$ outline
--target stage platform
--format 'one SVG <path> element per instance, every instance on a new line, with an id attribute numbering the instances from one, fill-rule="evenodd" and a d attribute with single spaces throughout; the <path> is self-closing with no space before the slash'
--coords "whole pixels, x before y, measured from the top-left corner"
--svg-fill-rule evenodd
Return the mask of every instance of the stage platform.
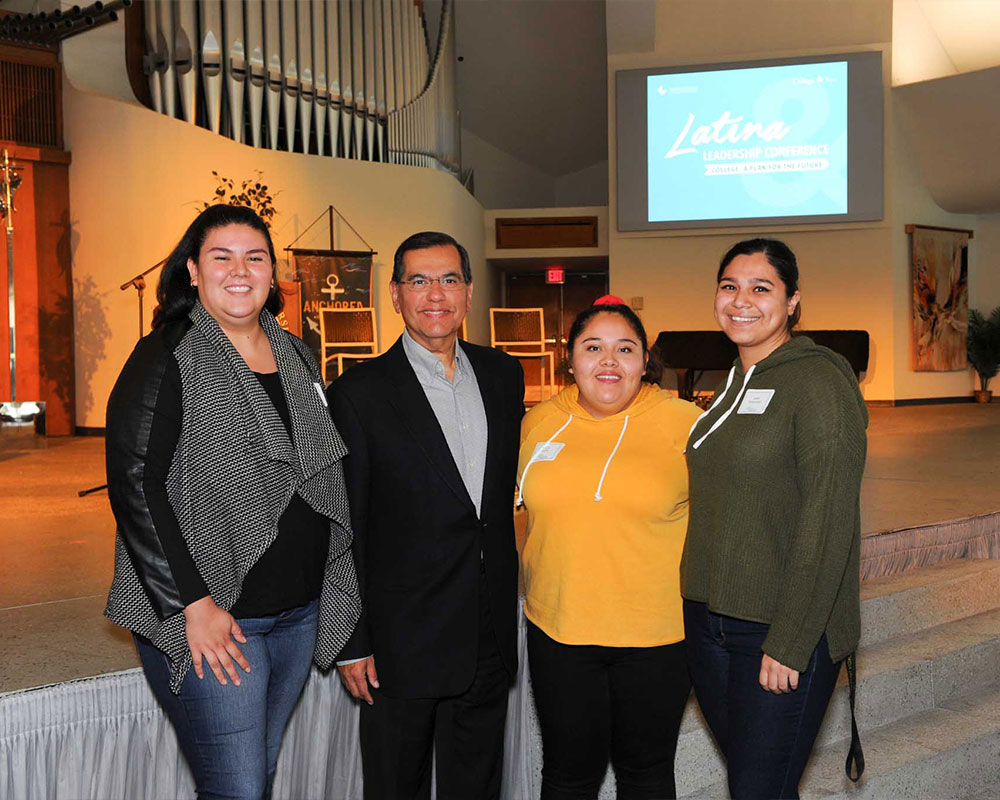
<path id="1" fill-rule="evenodd" d="M 128 635 L 106 621 L 101 614 L 112 569 L 114 527 L 105 491 L 79 498 L 78 491 L 104 482 L 103 438 L 45 439 L 6 428 L 0 437 L 0 607 L 0 795 L 22 800 L 50 797 L 127 798 L 193 797 L 190 775 L 176 752 L 176 739 L 147 688 Z M 894 642 L 893 647 L 912 650 L 901 672 L 924 681 L 928 666 L 976 663 L 976 674 L 995 676 L 1000 659 L 999 608 L 984 613 L 970 597 L 995 603 L 999 571 L 986 562 L 968 561 L 894 579 L 884 576 L 959 558 L 1000 558 L 1000 406 L 960 405 L 872 409 L 868 463 L 863 489 L 862 574 L 875 579 L 862 590 L 871 620 L 942 622 L 924 619 L 930 594 L 947 618 L 980 614 L 934 630 L 947 645 L 929 661 L 926 643 Z M 275 798 L 360 798 L 360 769 L 356 737 L 356 708 L 333 675 L 314 670 L 286 735 L 275 787 Z M 526 674 L 523 617 L 519 638 L 523 673 L 511 691 L 504 765 L 504 800 L 533 800 L 537 795 L 540 743 Z M 678 760 L 681 794 L 698 793 L 721 778 L 721 764 L 693 702 L 686 715 Z M 969 762 L 965 784 L 996 760 L 978 751 L 1000 747 L 1000 724 L 980 731 L 977 713 L 962 712 L 961 737 L 941 748 L 945 766 Z M 864 653 L 858 700 L 869 715 L 865 729 L 908 725 L 912 708 L 883 710 L 880 698 L 896 695 L 882 686 L 878 654 Z M 817 756 L 813 780 L 840 787 L 846 698 L 842 687 L 828 716 L 829 744 Z M 875 750 L 867 796 L 883 796 L 886 784 L 901 780 L 925 781 L 900 754 L 872 733 Z M 990 683 L 974 697 L 991 720 L 1000 706 L 1000 686 Z M 956 713 L 950 695 L 928 702 L 938 716 Z M 971 797 L 970 791 L 945 794 L 936 787 L 934 797 Z M 894 748 L 912 747 L 906 728 Z M 904 695 L 924 698 L 906 685 Z M 902 678 L 893 672 L 888 679 L 893 686 Z"/>
<path id="2" fill-rule="evenodd" d="M 138 665 L 130 638 L 101 615 L 112 571 L 114 526 L 105 491 L 81 498 L 76 492 L 104 482 L 103 439 L 98 437 L 43 438 L 7 429 L 0 436 L 0 478 L 4 487 L 0 507 L 0 692 L 4 692 L 130 668 Z M 947 405 L 871 409 L 868 461 L 862 493 L 863 573 L 870 577 L 961 556 L 1000 557 L 1000 405 Z"/>

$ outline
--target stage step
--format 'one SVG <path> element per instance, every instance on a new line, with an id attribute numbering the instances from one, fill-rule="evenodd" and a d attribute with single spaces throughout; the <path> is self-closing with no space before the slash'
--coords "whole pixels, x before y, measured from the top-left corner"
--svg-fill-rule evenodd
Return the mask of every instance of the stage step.
<path id="1" fill-rule="evenodd" d="M 991 687 L 942 702 L 939 707 L 910 716 L 893 724 L 869 732 L 864 739 L 868 764 L 862 784 L 855 786 L 844 776 L 845 742 L 829 746 L 816 753 L 803 780 L 803 798 L 925 798 L 937 800 L 963 799 L 991 790 L 997 798 L 1000 778 L 1000 683 L 995 682 Z"/>
<path id="2" fill-rule="evenodd" d="M 971 617 L 957 620 L 910 635 L 862 648 L 858 656 L 858 687 L 856 713 L 859 730 L 864 732 L 937 707 L 950 700 L 988 687 L 1000 679 L 1000 607 Z M 838 686 L 820 732 L 818 742 L 824 744 L 850 735 L 850 719 L 846 670 L 842 670 Z"/>
<path id="3" fill-rule="evenodd" d="M 911 572 L 865 581 L 861 587 L 861 646 L 870 645 L 987 611 L 1000 605 L 1000 560 L 969 559 L 942 563 Z"/>
<path id="4" fill-rule="evenodd" d="M 848 742 L 842 741 L 818 749 L 812 756 L 800 788 L 802 800 L 984 800 L 997 798 L 1000 771 L 1000 684 L 987 689 L 948 701 L 939 708 L 931 709 L 869 732 L 863 738 L 867 765 L 862 782 L 855 785 L 846 778 L 844 770 Z M 723 774 L 712 784 L 687 793 L 679 788 L 679 796 L 700 800 L 720 800 L 729 797 Z"/>
<path id="5" fill-rule="evenodd" d="M 849 787 L 851 797 L 949 797 L 977 800 L 972 790 L 950 795 L 946 775 L 981 772 L 989 763 L 1000 782 L 1000 759 L 984 760 L 1000 743 L 1000 561 L 962 561 L 873 581 L 862 586 L 862 620 L 868 643 L 859 649 L 857 717 L 869 766 L 862 787 Z M 682 723 L 677 756 L 677 786 L 680 797 L 726 797 L 724 765 L 692 698 Z M 850 732 L 850 717 L 845 670 L 841 678 L 819 736 L 814 762 L 803 782 L 818 798 L 826 792 L 849 791 L 840 783 Z M 941 745 L 916 761 L 931 760 L 943 777 L 926 784 L 939 793 L 912 794 L 895 786 L 925 785 L 932 770 L 898 771 L 910 764 L 905 746 L 892 744 L 922 723 L 946 731 L 935 740 Z"/>

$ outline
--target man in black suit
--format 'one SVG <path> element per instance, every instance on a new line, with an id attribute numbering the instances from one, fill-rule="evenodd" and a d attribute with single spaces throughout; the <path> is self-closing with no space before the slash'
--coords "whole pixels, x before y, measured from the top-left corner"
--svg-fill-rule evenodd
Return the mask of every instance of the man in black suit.
<path id="1" fill-rule="evenodd" d="M 513 499 L 524 388 L 520 363 L 499 351 L 458 341 L 457 335 L 472 298 L 472 277 L 466 250 L 447 234 L 424 232 L 408 237 L 396 251 L 390 290 L 395 310 L 402 315 L 406 331 L 384 355 L 356 366 L 329 386 L 330 411 L 350 451 L 344 465 L 354 533 L 354 549 L 363 602 L 362 619 L 338 660 L 339 675 L 352 695 L 361 700 L 360 736 L 366 800 L 400 800 L 429 797 L 432 752 L 436 750 L 437 797 L 443 800 L 484 800 L 498 797 L 508 690 L 516 672 L 516 553 L 513 528 Z"/>

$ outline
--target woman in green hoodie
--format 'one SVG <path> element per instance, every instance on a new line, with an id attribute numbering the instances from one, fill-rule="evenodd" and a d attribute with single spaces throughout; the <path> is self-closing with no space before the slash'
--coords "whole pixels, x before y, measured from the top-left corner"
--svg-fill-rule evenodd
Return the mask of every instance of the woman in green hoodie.
<path id="1" fill-rule="evenodd" d="M 693 425 L 686 450 L 690 479 L 690 522 L 680 569 L 690 672 L 698 701 L 727 761 L 729 789 L 733 798 L 797 798 L 799 782 L 843 662 L 859 641 L 860 486 L 865 462 L 867 413 L 851 367 L 843 357 L 791 332 L 799 317 L 798 270 L 794 253 L 780 240 L 754 239 L 736 244 L 723 258 L 718 273 L 714 315 L 723 331 L 737 345 L 739 356 L 711 406 Z"/>

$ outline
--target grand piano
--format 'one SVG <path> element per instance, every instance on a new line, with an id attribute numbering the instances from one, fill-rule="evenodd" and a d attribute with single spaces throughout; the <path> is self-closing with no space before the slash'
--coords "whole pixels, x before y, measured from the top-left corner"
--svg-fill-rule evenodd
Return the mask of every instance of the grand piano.
<path id="1" fill-rule="evenodd" d="M 737 357 L 737 347 L 720 331 L 660 331 L 652 348 L 653 355 L 659 358 L 665 369 L 671 369 L 676 372 L 678 393 L 681 398 L 693 401 L 695 385 L 705 371 L 728 371 Z M 868 332 L 861 330 L 815 330 L 799 332 L 819 344 L 844 356 L 850 364 L 857 379 L 868 369 L 870 341 Z"/>

